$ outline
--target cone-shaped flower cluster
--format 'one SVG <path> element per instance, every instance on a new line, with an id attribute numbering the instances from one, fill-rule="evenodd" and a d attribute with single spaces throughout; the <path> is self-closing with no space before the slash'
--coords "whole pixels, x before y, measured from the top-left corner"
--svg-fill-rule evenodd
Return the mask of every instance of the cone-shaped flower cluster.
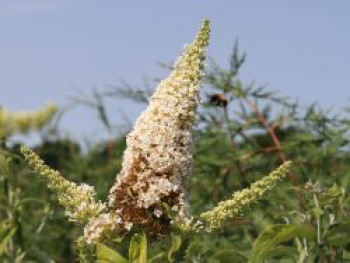
<path id="1" fill-rule="evenodd" d="M 188 177 L 190 173 L 192 160 L 192 139 L 190 130 L 196 118 L 196 110 L 198 103 L 198 96 L 202 71 L 206 48 L 208 44 L 210 30 L 208 21 L 204 21 L 197 38 L 191 44 L 186 47 L 184 52 L 174 64 L 174 69 L 170 76 L 161 82 L 150 100 L 148 108 L 139 117 L 132 132 L 127 137 L 127 148 L 124 154 L 122 170 L 118 176 L 117 181 L 110 193 L 110 204 L 123 221 L 129 224 L 140 226 L 152 233 L 166 233 L 171 220 L 168 215 L 167 209 L 171 209 L 183 220 L 188 220 Z"/>
<path id="2" fill-rule="evenodd" d="M 42 109 L 36 112 L 19 112 L 15 113 L 0 107 L 0 138 L 9 136 L 16 133 L 25 133 L 31 130 L 39 129 L 43 127 L 54 115 L 57 111 L 56 105 L 52 104 L 48 104 Z"/>

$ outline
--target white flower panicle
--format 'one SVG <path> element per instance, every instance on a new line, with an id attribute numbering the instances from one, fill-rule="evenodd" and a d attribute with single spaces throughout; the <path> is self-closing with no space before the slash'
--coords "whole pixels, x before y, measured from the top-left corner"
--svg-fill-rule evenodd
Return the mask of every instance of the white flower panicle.
<path id="1" fill-rule="evenodd" d="M 148 107 L 137 120 L 133 130 L 127 137 L 127 148 L 124 153 L 122 169 L 113 188 L 110 192 L 110 204 L 125 222 L 141 225 L 153 233 L 166 232 L 170 221 L 165 209 L 165 204 L 177 213 L 181 217 L 186 218 L 188 214 L 188 178 L 190 173 L 192 160 L 191 150 L 192 146 L 191 127 L 195 121 L 201 77 L 206 48 L 208 44 L 210 30 L 208 21 L 204 21 L 198 35 L 192 44 L 188 45 L 183 53 L 174 64 L 174 69 L 168 78 L 162 81 L 151 98 Z"/>
<path id="2" fill-rule="evenodd" d="M 57 194 L 59 203 L 66 208 L 66 213 L 71 221 L 78 223 L 85 223 L 92 218 L 94 218 L 106 209 L 106 205 L 100 201 L 96 202 L 95 199 L 96 193 L 93 187 L 86 184 L 77 185 L 77 184 L 69 181 L 62 177 L 59 172 L 48 167 L 29 147 L 22 146 L 21 151 L 30 167 L 37 173 L 48 180 L 48 187 Z"/>

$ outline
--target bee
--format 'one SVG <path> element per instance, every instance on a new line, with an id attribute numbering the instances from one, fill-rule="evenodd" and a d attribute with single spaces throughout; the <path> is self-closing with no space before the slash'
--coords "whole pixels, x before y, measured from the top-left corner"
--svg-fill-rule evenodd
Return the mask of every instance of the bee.
<path id="1" fill-rule="evenodd" d="M 216 105 L 216 106 L 225 107 L 228 105 L 228 101 L 224 94 L 220 93 L 222 94 L 214 94 L 210 96 L 210 103 Z"/>

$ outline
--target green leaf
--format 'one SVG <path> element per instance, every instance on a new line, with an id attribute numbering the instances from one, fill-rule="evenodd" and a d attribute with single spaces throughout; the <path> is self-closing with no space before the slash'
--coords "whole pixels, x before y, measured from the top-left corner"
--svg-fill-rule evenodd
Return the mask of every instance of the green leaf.
<path id="1" fill-rule="evenodd" d="M 247 262 L 247 258 L 241 252 L 236 249 L 221 249 L 208 259 L 208 262 L 232 262 L 234 258 L 234 262 L 239 263 L 245 263 Z"/>
<path id="2" fill-rule="evenodd" d="M 133 236 L 130 242 L 129 251 L 129 262 L 132 263 L 147 263 L 147 238 L 145 233 L 141 234 L 143 235 L 136 234 Z"/>
<path id="3" fill-rule="evenodd" d="M 295 238 L 302 238 L 313 239 L 315 235 L 314 231 L 309 227 L 301 225 L 282 225 L 278 224 L 269 226 L 261 233 L 254 243 L 251 254 L 250 259 L 251 263 L 258 263 L 263 262 L 264 259 L 270 256 L 274 256 L 275 254 L 279 254 L 283 253 L 287 255 L 285 247 L 281 248 L 279 244 L 284 242 L 289 241 Z"/>
<path id="4" fill-rule="evenodd" d="M 350 252 L 344 249 L 343 252 L 343 259 L 348 260 L 350 260 Z"/>
<path id="5" fill-rule="evenodd" d="M 4 252 L 7 246 L 7 245 L 15 233 L 16 233 L 17 229 L 18 228 L 12 228 L 9 232 L 3 239 L 0 243 L 0 254 L 1 256 Z"/>
<path id="6" fill-rule="evenodd" d="M 339 247 L 343 247 L 347 246 L 350 242 L 349 236 L 350 230 L 350 220 L 346 220 L 346 221 L 336 224 L 332 225 L 329 230 L 325 238 L 326 241 L 329 245 Z"/>
<path id="7" fill-rule="evenodd" d="M 287 257 L 291 259 L 293 258 L 293 256 L 297 254 L 297 249 L 293 247 L 283 246 L 277 246 L 267 252 L 266 257 L 269 258 L 273 258 L 279 256 L 283 256 Z"/>
<path id="8" fill-rule="evenodd" d="M 100 243 L 97 243 L 96 246 L 96 262 L 99 263 L 128 263 L 128 260 L 121 255 L 116 251 Z"/>
<path id="9" fill-rule="evenodd" d="M 175 252 L 180 248 L 182 240 L 180 235 L 177 235 L 173 233 L 171 234 L 172 242 L 171 246 L 168 252 L 168 258 L 169 262 L 173 262 L 174 261 L 172 257 Z"/>
<path id="10" fill-rule="evenodd" d="M 140 254 L 139 261 L 137 262 L 142 263 L 147 263 L 147 237 L 145 233 L 143 233 L 142 237 L 141 235 L 140 250 Z"/>

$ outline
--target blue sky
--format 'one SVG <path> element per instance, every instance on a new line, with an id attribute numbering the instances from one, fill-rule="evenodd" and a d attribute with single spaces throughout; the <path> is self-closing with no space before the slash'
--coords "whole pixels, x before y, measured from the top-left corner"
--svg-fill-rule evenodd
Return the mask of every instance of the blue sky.
<path id="1" fill-rule="evenodd" d="M 302 103 L 318 102 L 325 107 L 334 107 L 349 106 L 350 88 L 350 36 L 349 32 L 350 18 L 350 1 L 305 1 L 232 1 L 167 0 L 127 1 L 106 0 L 102 1 L 82 0 L 62 0 L 58 1 L 36 0 L 0 0 L 0 104 L 14 110 L 36 109 L 48 101 L 54 101 L 61 105 L 69 104 L 68 96 L 75 94 L 79 91 L 89 93 L 93 87 L 103 90 L 111 84 L 118 84 L 122 79 L 131 84 L 142 86 L 144 77 L 164 77 L 166 72 L 157 65 L 157 61 L 170 62 L 182 51 L 183 45 L 190 42 L 200 25 L 202 18 L 209 18 L 212 23 L 212 37 L 208 54 L 223 65 L 227 64 L 235 39 L 239 40 L 241 49 L 247 52 L 248 57 L 242 72 L 242 79 L 248 82 L 255 81 L 291 97 L 298 97 Z M 80 107 L 73 110 L 64 117 L 62 124 L 67 131 L 77 137 L 96 135 L 102 130 L 94 112 L 87 108 Z M 109 102 L 109 113 L 114 123 L 123 123 L 126 115 L 132 122 L 142 108 L 122 101 Z"/>

